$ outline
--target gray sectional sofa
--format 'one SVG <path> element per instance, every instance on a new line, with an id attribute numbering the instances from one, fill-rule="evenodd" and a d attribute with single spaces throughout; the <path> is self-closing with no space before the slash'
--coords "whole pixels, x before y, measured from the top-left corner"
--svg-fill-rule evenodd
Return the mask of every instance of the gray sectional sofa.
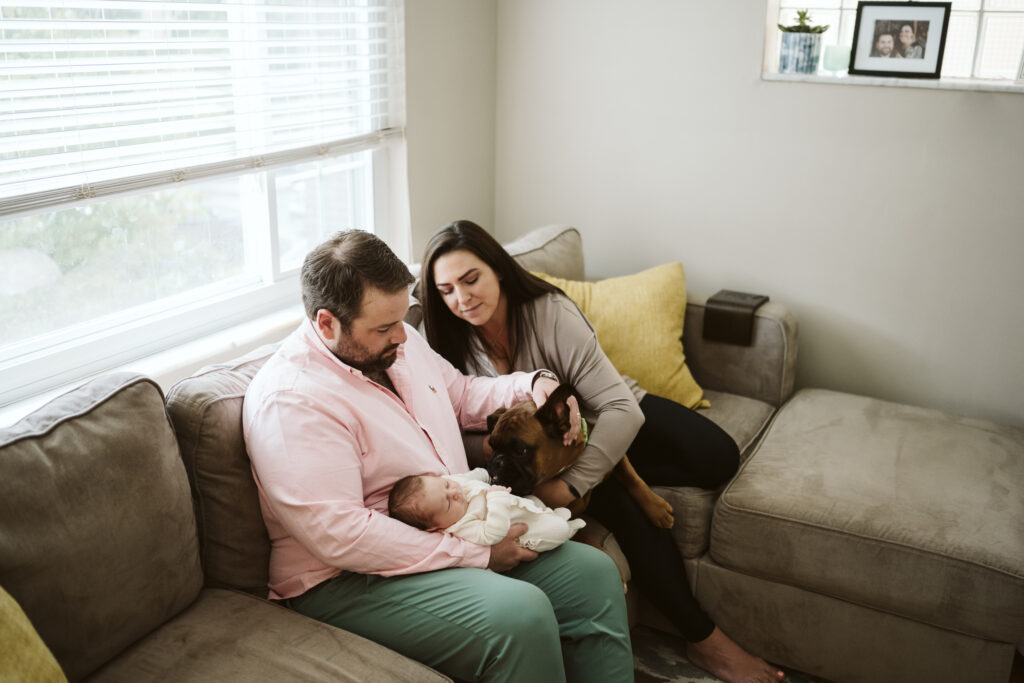
<path id="1" fill-rule="evenodd" d="M 797 324 L 791 312 L 774 302 L 758 308 L 750 347 L 702 340 L 704 297 L 690 293 L 683 341 L 689 366 L 712 404 L 705 412 L 737 439 L 745 463 L 723 491 L 661 488 L 676 510 L 676 535 L 695 593 L 718 624 L 741 644 L 771 661 L 835 681 L 1007 681 L 1015 643 L 1024 641 L 1024 430 L 836 392 L 807 389 L 794 393 Z M 409 659 L 347 632 L 305 618 L 265 600 L 269 546 L 241 434 L 240 413 L 245 387 L 273 349 L 266 346 L 232 362 L 209 367 L 162 393 L 154 382 L 138 375 L 110 374 L 62 396 L 0 434 L 0 585 L 16 599 L 70 680 L 179 681 L 423 681 L 448 679 Z M 580 233 L 563 225 L 531 232 L 507 247 L 528 268 L 571 279 L 585 277 Z M 658 627 L 666 625 L 651 606 L 630 590 L 631 618 Z M 606 548 L 627 568 L 612 536 L 605 534 Z"/>

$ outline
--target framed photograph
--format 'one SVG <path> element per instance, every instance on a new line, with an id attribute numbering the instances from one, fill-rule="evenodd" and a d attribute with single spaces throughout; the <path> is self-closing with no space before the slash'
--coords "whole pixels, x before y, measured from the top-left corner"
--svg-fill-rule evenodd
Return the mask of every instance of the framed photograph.
<path id="1" fill-rule="evenodd" d="M 860 1 L 858 5 L 848 74 L 919 78 L 939 78 L 940 74 L 952 2 L 886 2 Z"/>

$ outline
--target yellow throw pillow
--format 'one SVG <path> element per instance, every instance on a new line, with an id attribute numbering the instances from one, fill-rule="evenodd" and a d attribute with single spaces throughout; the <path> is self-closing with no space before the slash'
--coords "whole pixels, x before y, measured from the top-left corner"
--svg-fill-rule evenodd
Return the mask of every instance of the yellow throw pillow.
<path id="1" fill-rule="evenodd" d="M 18 603 L 4 589 L 0 588 L 0 649 L 3 653 L 0 657 L 0 681 L 30 681 L 43 683 L 58 682 L 67 683 L 66 677 L 52 654 L 40 637 Z"/>
<path id="2" fill-rule="evenodd" d="M 706 407 L 710 404 L 703 398 L 703 392 L 686 365 L 682 342 L 682 336 L 686 306 L 685 276 L 682 264 L 677 262 L 658 266 L 633 275 L 611 278 L 595 282 L 571 281 L 541 273 L 534 273 L 539 277 L 561 288 L 580 308 L 594 327 L 601 347 L 619 373 L 634 378 L 643 389 L 691 408 Z"/>

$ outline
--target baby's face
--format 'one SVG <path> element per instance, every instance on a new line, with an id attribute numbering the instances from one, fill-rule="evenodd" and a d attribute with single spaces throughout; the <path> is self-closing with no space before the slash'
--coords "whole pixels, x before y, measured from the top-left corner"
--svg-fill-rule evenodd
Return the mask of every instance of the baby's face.
<path id="1" fill-rule="evenodd" d="M 444 529 L 452 525 L 465 515 L 468 505 L 459 486 L 450 480 L 437 476 L 423 476 L 423 487 L 413 504 L 417 507 L 421 514 L 430 520 L 429 529 L 433 530 Z"/>

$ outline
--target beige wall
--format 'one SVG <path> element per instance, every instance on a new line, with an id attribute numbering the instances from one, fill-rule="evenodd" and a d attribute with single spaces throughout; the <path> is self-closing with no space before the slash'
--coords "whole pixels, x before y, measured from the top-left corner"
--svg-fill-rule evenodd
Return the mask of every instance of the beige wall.
<path id="1" fill-rule="evenodd" d="M 496 69 L 496 3 L 492 0 L 413 0 L 405 4 L 407 145 L 413 260 L 419 261 L 428 238 L 439 228 L 452 220 L 467 218 L 491 227 L 494 221 L 494 200 Z"/>
<path id="2" fill-rule="evenodd" d="M 690 287 L 709 293 L 724 287 L 764 293 L 796 310 L 801 323 L 799 385 L 835 388 L 1024 425 L 1024 196 L 1024 95 L 976 92 L 765 82 L 760 79 L 765 3 L 734 0 L 699 4 L 674 0 L 498 0 L 492 22 L 492 2 L 432 0 L 407 4 L 411 207 L 416 250 L 452 213 L 477 218 L 505 240 L 541 224 L 566 221 L 582 229 L 590 276 L 620 275 L 673 259 L 685 263 Z M 453 120 L 448 113 L 456 96 L 470 99 Z M 455 36 L 472 36 L 457 55 L 449 42 Z M 496 25 L 496 58 L 488 52 L 487 33 Z M 493 58 L 496 77 L 487 85 L 486 61 Z M 489 110 L 487 88 L 497 101 Z"/>

